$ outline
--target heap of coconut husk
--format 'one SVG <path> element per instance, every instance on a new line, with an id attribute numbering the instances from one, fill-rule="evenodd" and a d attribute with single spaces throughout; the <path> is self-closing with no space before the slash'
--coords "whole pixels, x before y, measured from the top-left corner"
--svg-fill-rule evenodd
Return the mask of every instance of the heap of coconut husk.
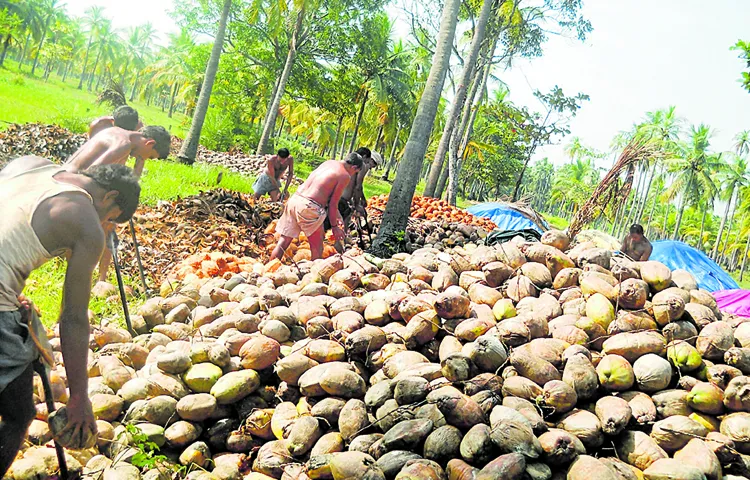
<path id="1" fill-rule="evenodd" d="M 0 132 L 0 168 L 16 157 L 27 155 L 35 155 L 59 163 L 63 162 L 83 145 L 87 139 L 85 135 L 75 134 L 64 128 L 58 126 L 38 123 L 29 123 L 27 124 L 11 124 L 4 130 Z"/>
<path id="2" fill-rule="evenodd" d="M 265 171 L 269 155 L 262 155 L 246 154 L 237 148 L 233 148 L 226 152 L 218 152 L 199 146 L 196 158 L 196 162 L 200 162 L 224 167 L 234 172 L 257 177 Z M 176 157 L 182 145 L 183 140 L 172 136 L 171 154 Z M 302 183 L 300 179 L 295 177 L 292 183 L 294 185 L 299 185 Z M 282 182 L 284 182 L 286 177 L 282 177 Z"/>
<path id="3" fill-rule="evenodd" d="M 70 471 L 100 478 L 222 480 L 476 479 L 736 480 L 750 478 L 750 321 L 736 317 L 723 317 L 710 293 L 698 289 L 693 276 L 653 261 L 632 263 L 584 242 L 572 248 L 565 233 L 550 230 L 539 243 L 510 242 L 490 247 L 471 243 L 445 251 L 428 247 L 382 260 L 355 249 L 322 260 L 285 265 L 248 261 L 238 274 L 190 275 L 163 284 L 159 295 L 142 304 L 133 317 L 134 337 L 112 322 L 90 327 L 89 391 L 99 431 L 98 438 L 58 438 L 68 449 Z M 29 443 L 11 468 L 9 479 L 48 480 L 58 474 L 39 383 L 34 388 L 39 411 L 29 431 Z M 56 404 L 62 408 L 69 397 L 56 328 L 51 339 L 58 365 L 51 374 Z M 51 421 L 54 432 L 65 423 L 64 408 Z"/>
<path id="4" fill-rule="evenodd" d="M 278 202 L 255 201 L 251 196 L 222 189 L 217 189 L 168 202 L 161 202 L 155 207 L 141 207 L 134 218 L 141 257 L 146 274 L 156 282 L 161 282 L 180 262 L 193 255 L 222 253 L 241 258 L 246 257 L 257 258 L 263 254 L 261 246 L 265 240 L 265 228 L 281 215 L 284 206 Z M 118 233 L 121 243 L 119 253 L 123 269 L 131 278 L 138 278 L 138 269 L 130 231 L 128 225 L 122 225 Z"/>

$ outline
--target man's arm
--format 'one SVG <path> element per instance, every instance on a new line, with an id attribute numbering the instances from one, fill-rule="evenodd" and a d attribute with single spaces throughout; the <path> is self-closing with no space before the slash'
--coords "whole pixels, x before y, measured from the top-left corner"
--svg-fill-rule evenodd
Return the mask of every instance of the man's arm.
<path id="1" fill-rule="evenodd" d="M 289 164 L 287 172 L 285 185 L 284 190 L 282 194 L 282 200 L 287 194 L 289 187 L 294 176 L 294 161 L 293 157 L 290 157 L 290 164 Z"/>
<path id="2" fill-rule="evenodd" d="M 96 426 L 90 401 L 88 397 L 88 376 L 87 367 L 89 336 L 88 307 L 90 298 L 92 273 L 101 255 L 104 244 L 104 235 L 93 206 L 89 204 L 84 212 L 67 210 L 67 218 L 74 219 L 59 227 L 69 229 L 66 236 L 72 239 L 71 253 L 68 260 L 63 292 L 62 308 L 59 320 L 61 345 L 70 391 L 70 398 L 68 402 L 68 423 L 64 430 L 74 430 L 73 438 L 96 433 Z"/>
<path id="3" fill-rule="evenodd" d="M 134 173 L 136 177 L 136 178 L 140 179 L 143 170 L 145 165 L 145 159 L 137 157 L 136 156 L 134 168 Z"/>
<path id="4" fill-rule="evenodd" d="M 646 248 L 640 258 L 640 261 L 646 261 L 649 259 L 652 252 L 652 246 L 650 242 L 646 241 L 647 243 Z"/>

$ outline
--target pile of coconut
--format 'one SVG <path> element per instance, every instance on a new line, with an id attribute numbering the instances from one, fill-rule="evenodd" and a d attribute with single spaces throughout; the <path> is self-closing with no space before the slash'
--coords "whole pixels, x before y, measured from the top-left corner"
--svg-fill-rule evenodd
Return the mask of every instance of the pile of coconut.
<path id="1" fill-rule="evenodd" d="M 750 337 L 750 324 L 739 318 L 723 319 L 711 294 L 699 289 L 689 272 L 673 271 L 657 262 L 634 263 L 584 242 L 571 248 L 565 233 L 547 232 L 540 243 L 511 242 L 491 247 L 469 244 L 446 252 L 425 248 L 384 260 L 353 251 L 314 262 L 307 261 L 266 273 L 259 271 L 209 279 L 193 277 L 162 287 L 161 296 L 146 301 L 134 319 L 136 337 L 110 323 L 90 328 L 89 391 L 99 430 L 97 439 L 58 438 L 66 446 L 70 471 L 97 479 L 290 480 L 488 480 L 492 479 L 711 480 L 750 478 Z M 28 443 L 8 474 L 15 480 L 45 480 L 59 475 L 41 387 L 37 385 L 38 414 L 30 429 Z M 51 374 L 58 411 L 50 423 L 55 431 L 64 423 L 68 393 L 61 354 L 56 353 L 59 364 Z"/>

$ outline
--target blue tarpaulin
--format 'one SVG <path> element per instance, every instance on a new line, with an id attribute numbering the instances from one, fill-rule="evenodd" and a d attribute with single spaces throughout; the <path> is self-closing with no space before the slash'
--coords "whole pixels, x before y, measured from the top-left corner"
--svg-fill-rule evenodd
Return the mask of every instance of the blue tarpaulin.
<path id="1" fill-rule="evenodd" d="M 681 269 L 686 270 L 694 276 L 700 288 L 711 292 L 722 290 L 739 289 L 739 286 L 726 271 L 702 252 L 682 242 L 667 240 L 653 242 L 653 251 L 649 259 L 663 263 L 672 270 Z"/>
<path id="2" fill-rule="evenodd" d="M 514 230 L 533 229 L 543 233 L 544 229 L 531 220 L 526 216 L 503 203 L 482 203 L 470 207 L 466 210 L 473 215 L 490 219 L 496 224 L 499 230 Z"/>

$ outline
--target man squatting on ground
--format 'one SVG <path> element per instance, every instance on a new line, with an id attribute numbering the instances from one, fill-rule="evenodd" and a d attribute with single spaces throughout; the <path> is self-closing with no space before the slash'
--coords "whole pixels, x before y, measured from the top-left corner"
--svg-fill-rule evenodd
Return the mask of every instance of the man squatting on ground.
<path id="1" fill-rule="evenodd" d="M 168 131 L 160 126 L 147 126 L 138 131 L 130 131 L 113 125 L 112 127 L 101 129 L 69 158 L 65 166 L 70 172 L 80 172 L 97 165 L 124 165 L 131 156 L 135 158 L 135 175 L 139 179 L 142 173 L 146 159 L 166 159 L 169 153 L 171 142 L 171 137 Z M 103 252 L 99 265 L 99 282 L 106 282 L 109 265 L 111 261 L 111 253 L 107 247 Z M 109 235 L 112 230 L 111 226 L 105 226 L 105 235 Z"/>
<path id="2" fill-rule="evenodd" d="M 324 222 L 327 216 L 331 224 L 337 250 L 342 252 L 345 236 L 344 223 L 338 208 L 339 202 L 346 187 L 350 181 L 362 168 L 363 158 L 354 151 L 343 161 L 330 160 L 325 162 L 312 172 L 307 179 L 287 202 L 282 216 L 277 225 L 276 230 L 280 235 L 280 240 L 271 255 L 271 259 L 281 259 L 294 238 L 302 231 L 307 237 L 310 244 L 311 257 L 314 261 L 322 256 L 324 238 Z"/>
<path id="3" fill-rule="evenodd" d="M 106 116 L 100 117 L 90 123 L 88 133 L 88 138 L 91 138 L 98 133 L 108 128 L 117 127 L 127 130 L 134 131 L 140 130 L 144 126 L 139 119 L 138 113 L 134 108 L 124 105 L 116 108 L 111 116 Z"/>
<path id="4" fill-rule="evenodd" d="M 644 235 L 643 227 L 639 224 L 633 224 L 630 228 L 629 233 L 623 240 L 621 250 L 622 252 L 634 261 L 647 261 L 652 253 L 652 246 L 649 240 Z"/>
<path id="5" fill-rule="evenodd" d="M 290 154 L 289 150 L 285 148 L 278 149 L 277 155 L 270 157 L 267 161 L 265 170 L 254 183 L 252 187 L 256 201 L 266 194 L 270 195 L 271 200 L 275 202 L 286 198 L 289 187 L 294 176 L 294 159 Z M 286 181 L 283 193 L 280 193 L 281 177 L 287 171 Z"/>
<path id="6" fill-rule="evenodd" d="M 67 408 L 67 424 L 60 436 L 70 436 L 77 443 L 95 443 L 97 429 L 88 393 L 87 357 L 89 336 L 88 307 L 91 289 L 91 276 L 104 248 L 105 238 L 102 223 L 127 221 L 136 209 L 140 193 L 138 182 L 130 168 L 118 165 L 97 166 L 81 173 L 73 173 L 40 157 L 29 156 L 16 159 L 0 172 L 0 260 L 0 479 L 7 472 L 17 453 L 35 414 L 33 399 L 33 363 L 40 357 L 49 359 L 52 352 L 40 350 L 35 339 L 45 344 L 44 330 L 32 306 L 24 306 L 19 297 L 31 272 L 55 256 L 63 255 L 68 259 L 59 324 L 62 350 L 70 392 Z"/>

